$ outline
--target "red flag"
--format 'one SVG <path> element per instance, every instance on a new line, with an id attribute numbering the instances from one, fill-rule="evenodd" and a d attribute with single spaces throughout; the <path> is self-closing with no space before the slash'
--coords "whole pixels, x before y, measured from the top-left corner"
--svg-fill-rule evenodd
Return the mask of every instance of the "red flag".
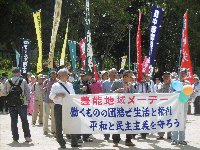
<path id="1" fill-rule="evenodd" d="M 142 56 L 141 41 L 141 31 L 140 27 L 141 21 L 141 13 L 139 9 L 139 21 L 137 35 L 136 41 L 137 51 L 137 65 L 138 79 L 137 78 L 138 82 L 140 82 L 142 81 Z"/>
<path id="2" fill-rule="evenodd" d="M 94 77 L 98 82 L 99 80 L 99 75 L 98 77 L 97 67 L 95 63 L 94 65 Z"/>
<path id="3" fill-rule="evenodd" d="M 190 53 L 188 43 L 188 9 L 184 15 L 183 19 L 184 23 L 182 34 L 182 55 L 183 55 L 181 64 L 180 68 L 187 68 L 188 72 L 188 74 L 186 78 L 189 82 L 190 80 L 191 85 L 192 84 L 194 83 L 193 74 L 192 67 L 192 63 L 190 57 Z"/>
<path id="4" fill-rule="evenodd" d="M 83 39 L 79 42 L 80 50 L 81 57 L 82 63 L 82 67 L 85 71 L 85 58 L 86 60 L 85 51 L 85 47 L 86 39 L 85 38 Z"/>
<path id="5" fill-rule="evenodd" d="M 145 74 L 148 74 L 149 72 L 150 61 L 148 57 L 146 55 L 142 64 L 142 72 L 145 72 Z"/>

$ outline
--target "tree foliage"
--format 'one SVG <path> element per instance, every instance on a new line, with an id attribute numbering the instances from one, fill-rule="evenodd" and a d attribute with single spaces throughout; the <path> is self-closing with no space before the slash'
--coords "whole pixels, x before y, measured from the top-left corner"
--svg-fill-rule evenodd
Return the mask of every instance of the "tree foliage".
<path id="1" fill-rule="evenodd" d="M 124 55 L 128 55 L 128 26 L 129 24 L 133 25 L 131 32 L 131 64 L 133 69 L 133 63 L 136 62 L 136 37 L 138 21 L 138 9 L 142 10 L 142 20 L 141 24 L 142 28 L 142 44 L 143 56 L 148 55 L 149 51 L 150 22 L 151 16 L 151 8 L 154 3 L 164 9 L 164 16 L 160 33 L 158 51 L 157 49 L 156 63 L 159 70 L 158 76 L 165 70 L 172 71 L 177 71 L 178 67 L 178 61 L 181 44 L 181 36 L 182 32 L 183 16 L 186 10 L 189 9 L 189 46 L 191 53 L 191 57 L 195 71 L 195 73 L 200 65 L 200 61 L 198 57 L 200 53 L 198 49 L 200 45 L 199 41 L 200 37 L 200 10 L 199 12 L 200 4 L 198 0 L 188 1 L 190 0 L 177 0 L 175 1 L 163 0 L 90 0 L 91 26 L 93 50 L 97 61 L 103 67 L 107 69 L 114 67 L 120 68 L 121 57 Z M 53 20 L 54 7 L 55 1 L 53 0 L 46 0 L 42 1 L 38 0 L 20 0 L 16 1 L 10 0 L 0 0 L 0 16 L 1 20 L 0 27 L 0 43 L 6 43 L 9 50 L 15 48 L 19 49 L 19 42 L 21 37 L 28 38 L 32 41 L 32 49 L 37 49 L 37 43 L 32 13 L 37 10 L 41 9 L 42 15 L 42 32 L 44 59 L 47 59 L 49 51 Z M 63 43 L 68 17 L 70 21 L 68 39 L 77 41 L 78 42 L 85 37 L 85 0 L 63 0 L 61 19 L 57 37 L 55 53 L 58 60 L 59 58 Z M 79 55 L 79 47 L 77 47 L 77 54 Z"/>

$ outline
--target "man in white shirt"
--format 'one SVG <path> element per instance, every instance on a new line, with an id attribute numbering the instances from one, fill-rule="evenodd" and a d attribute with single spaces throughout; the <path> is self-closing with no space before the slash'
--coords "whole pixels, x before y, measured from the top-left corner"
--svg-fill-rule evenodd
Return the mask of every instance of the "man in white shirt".
<path id="1" fill-rule="evenodd" d="M 156 78 L 155 82 L 156 82 L 154 85 L 154 91 L 157 93 L 159 93 L 160 89 L 161 91 L 162 85 L 162 84 L 159 78 Z"/>
<path id="2" fill-rule="evenodd" d="M 58 143 L 60 144 L 61 148 L 66 148 L 65 144 L 66 144 L 65 140 L 63 139 L 62 128 L 62 106 L 63 98 L 68 94 L 75 94 L 73 87 L 73 85 L 69 82 L 67 82 L 67 81 L 69 77 L 69 73 L 67 69 L 61 69 L 58 71 L 58 75 L 59 81 L 56 83 L 54 83 L 51 89 L 50 96 L 49 94 L 50 99 L 52 99 L 55 104 L 54 108 L 54 112 L 56 128 L 56 138 Z M 71 147 L 79 147 L 77 139 L 77 135 L 73 134 L 71 136 Z"/>

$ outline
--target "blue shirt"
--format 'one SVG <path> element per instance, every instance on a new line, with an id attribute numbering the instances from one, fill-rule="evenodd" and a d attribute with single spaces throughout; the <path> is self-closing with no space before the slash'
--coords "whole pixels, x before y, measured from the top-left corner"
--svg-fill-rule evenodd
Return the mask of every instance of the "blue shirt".
<path id="1" fill-rule="evenodd" d="M 115 81 L 117 80 L 112 81 L 109 79 L 107 80 L 105 80 L 102 85 L 103 85 L 103 93 L 112 93 L 111 87 L 114 81 Z"/>

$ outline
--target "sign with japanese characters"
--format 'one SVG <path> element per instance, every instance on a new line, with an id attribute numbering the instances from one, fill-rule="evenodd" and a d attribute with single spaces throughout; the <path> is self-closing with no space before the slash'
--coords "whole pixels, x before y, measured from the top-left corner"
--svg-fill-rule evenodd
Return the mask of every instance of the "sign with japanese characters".
<path id="1" fill-rule="evenodd" d="M 158 45 L 159 33 L 161 25 L 161 22 L 163 17 L 163 13 L 164 13 L 163 9 L 158 7 L 155 5 L 153 5 L 152 10 L 151 24 L 150 31 L 150 49 L 149 53 L 150 59 L 150 72 L 148 73 L 152 74 L 153 72 L 155 57 L 156 56 L 156 52 Z"/>
<path id="2" fill-rule="evenodd" d="M 69 134 L 109 134 L 125 134 L 150 133 L 161 132 L 176 131 L 180 131 L 184 129 L 184 104 L 179 102 L 178 98 L 180 93 L 148 94 L 138 94 L 140 93 L 128 94 L 130 93 L 124 94 L 114 93 L 108 94 L 100 94 L 78 95 L 69 95 L 63 99 L 63 127 L 64 133 Z"/>
<path id="3" fill-rule="evenodd" d="M 22 48 L 21 63 L 21 73 L 22 75 L 25 74 L 30 71 L 30 45 L 31 41 L 28 39 L 22 39 Z"/>

